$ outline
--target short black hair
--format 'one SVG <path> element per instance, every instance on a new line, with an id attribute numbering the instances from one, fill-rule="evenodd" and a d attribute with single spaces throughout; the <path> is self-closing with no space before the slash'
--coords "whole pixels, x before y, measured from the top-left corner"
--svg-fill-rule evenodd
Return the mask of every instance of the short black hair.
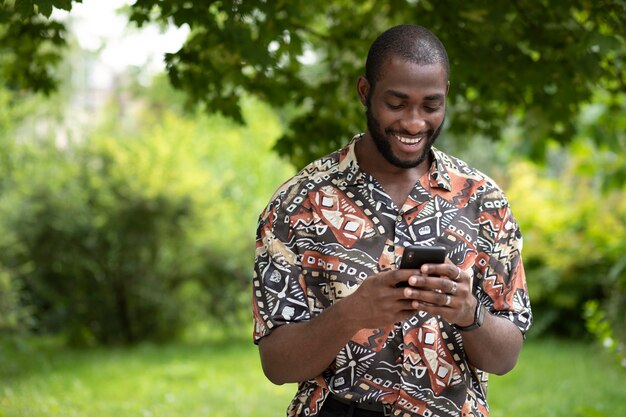
<path id="1" fill-rule="evenodd" d="M 446 50 L 440 39 L 427 29 L 421 26 L 413 24 L 404 24 L 387 29 L 373 42 L 368 53 L 366 63 L 365 76 L 372 88 L 382 76 L 382 65 L 392 56 L 398 56 L 418 65 L 426 65 L 441 64 L 445 70 L 446 80 L 449 80 L 449 62 Z"/>

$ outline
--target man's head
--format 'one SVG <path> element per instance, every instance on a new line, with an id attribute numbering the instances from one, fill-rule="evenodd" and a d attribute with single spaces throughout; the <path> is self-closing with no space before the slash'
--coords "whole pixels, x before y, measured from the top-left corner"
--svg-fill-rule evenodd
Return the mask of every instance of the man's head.
<path id="1" fill-rule="evenodd" d="M 372 45 L 366 61 L 366 76 L 360 78 L 357 85 L 359 96 L 366 108 L 368 131 L 379 152 L 390 165 L 405 169 L 414 168 L 427 163 L 431 147 L 441 131 L 445 117 L 445 104 L 448 91 L 449 65 L 446 51 L 439 39 L 426 29 L 415 25 L 400 25 L 387 30 L 376 39 Z"/>
<path id="2" fill-rule="evenodd" d="M 397 56 L 418 65 L 432 65 L 439 64 L 444 68 L 447 83 L 450 74 L 449 62 L 446 50 L 440 39 L 427 29 L 419 25 L 403 24 L 391 28 L 383 32 L 371 45 L 366 61 L 365 70 L 365 75 L 372 89 L 383 74 L 382 65 L 392 56 Z"/>

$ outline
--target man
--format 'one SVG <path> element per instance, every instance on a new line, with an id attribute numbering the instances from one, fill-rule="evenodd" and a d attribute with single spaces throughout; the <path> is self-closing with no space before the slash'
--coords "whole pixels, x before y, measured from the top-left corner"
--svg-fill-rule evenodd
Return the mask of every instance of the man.
<path id="1" fill-rule="evenodd" d="M 298 391 L 288 410 L 288 416 L 489 416 L 486 394 L 488 373 L 504 374 L 513 368 L 532 318 L 521 257 L 522 238 L 502 190 L 488 177 L 463 162 L 432 147 L 444 123 L 449 82 L 449 64 L 444 46 L 430 31 L 417 25 L 401 25 L 385 31 L 372 45 L 367 58 L 365 75 L 357 80 L 357 93 L 366 110 L 367 132 L 356 136 L 345 148 L 312 163 L 280 187 L 261 216 L 258 231 L 253 289 L 255 333 L 265 374 L 275 384 L 298 382 Z M 409 245 L 446 247 L 448 257 L 444 263 L 424 265 L 420 270 L 397 269 L 404 250 Z M 409 286 L 399 288 L 397 284 L 408 280 Z"/>

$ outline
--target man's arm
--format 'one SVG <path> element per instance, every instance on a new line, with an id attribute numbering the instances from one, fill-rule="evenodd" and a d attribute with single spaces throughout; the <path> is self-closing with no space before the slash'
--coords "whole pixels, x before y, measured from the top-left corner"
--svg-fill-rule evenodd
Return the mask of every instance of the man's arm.
<path id="1" fill-rule="evenodd" d="M 345 318 L 349 317 L 344 299 L 334 304 L 318 316 L 310 320 L 281 326 L 259 341 L 260 356 L 264 372 L 268 379 L 276 384 L 305 381 L 314 378 L 322 373 L 332 362 L 338 353 L 348 342 L 357 329 Z"/>
<path id="2" fill-rule="evenodd" d="M 380 328 L 408 318 L 415 313 L 411 306 L 411 300 L 407 299 L 408 288 L 395 288 L 398 282 L 407 280 L 414 271 L 408 270 L 395 270 L 368 277 L 353 294 L 336 302 L 317 316 L 307 321 L 280 326 L 259 341 L 260 356 L 264 372 L 268 379 L 276 384 L 306 381 L 319 376 L 332 362 L 340 351 L 359 330 L 366 328 Z"/>
<path id="3" fill-rule="evenodd" d="M 518 356 L 523 344 L 523 336 L 521 332 L 514 323 L 505 318 L 496 316 L 486 313 L 483 324 L 480 328 L 466 332 L 462 332 L 463 341 L 466 354 L 470 363 L 477 368 L 493 374 L 502 375 L 513 369 L 517 362 Z"/>

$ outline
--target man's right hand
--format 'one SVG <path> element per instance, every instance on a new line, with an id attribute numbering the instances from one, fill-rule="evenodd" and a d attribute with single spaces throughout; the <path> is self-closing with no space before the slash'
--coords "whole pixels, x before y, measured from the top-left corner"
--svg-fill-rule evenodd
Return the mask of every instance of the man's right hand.
<path id="1" fill-rule="evenodd" d="M 355 332 L 365 328 L 371 329 L 385 327 L 389 325 L 406 319 L 416 313 L 411 305 L 410 290 L 396 286 L 400 283 L 408 281 L 411 276 L 419 275 L 419 271 L 403 269 L 387 271 L 371 276 L 364 280 L 355 292 L 339 302 L 349 304 L 350 316 L 345 318 L 354 326 Z"/>

